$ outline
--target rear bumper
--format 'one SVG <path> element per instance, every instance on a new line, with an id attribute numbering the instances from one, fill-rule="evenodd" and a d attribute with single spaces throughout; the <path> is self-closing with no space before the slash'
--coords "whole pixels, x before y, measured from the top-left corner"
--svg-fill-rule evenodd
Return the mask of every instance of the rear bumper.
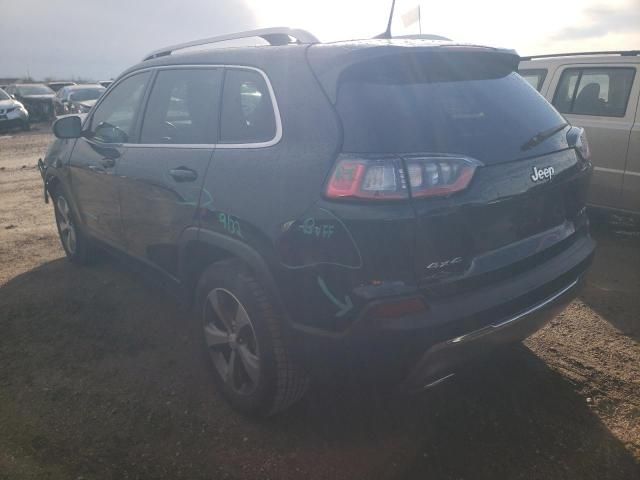
<path id="1" fill-rule="evenodd" d="M 23 102 L 26 108 L 31 119 L 36 120 L 49 120 L 55 118 L 54 111 L 53 102 L 49 101 L 33 101 L 29 102 Z"/>
<path id="2" fill-rule="evenodd" d="M 577 237 L 571 246 L 554 257 L 535 267 L 502 281 L 446 297 L 430 297 L 424 293 L 419 296 L 429 308 L 425 312 L 393 318 L 375 318 L 372 313 L 377 305 L 398 299 L 393 297 L 372 301 L 348 330 L 340 333 L 322 335 L 316 332 L 297 331 L 302 357 L 313 371 L 330 371 L 332 366 L 342 370 L 347 364 L 373 377 L 407 378 L 402 387 L 408 390 L 419 390 L 455 372 L 472 359 L 489 352 L 498 346 L 524 340 L 561 312 L 578 295 L 584 275 L 592 261 L 596 242 L 584 230 Z"/>
<path id="3" fill-rule="evenodd" d="M 517 342 L 525 339 L 534 333 L 556 316 L 574 299 L 583 283 L 582 277 L 578 277 L 549 297 L 525 310 L 505 320 L 492 323 L 486 326 L 459 336 L 438 343 L 430 347 L 413 368 L 402 385 L 403 390 L 418 391 L 434 386 L 455 374 L 456 370 L 472 359 L 489 353 L 498 346 Z"/>

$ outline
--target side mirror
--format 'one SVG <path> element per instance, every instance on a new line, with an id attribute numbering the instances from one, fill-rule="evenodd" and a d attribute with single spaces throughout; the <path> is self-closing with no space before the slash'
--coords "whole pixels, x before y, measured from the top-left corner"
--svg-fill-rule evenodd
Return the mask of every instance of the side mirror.
<path id="1" fill-rule="evenodd" d="M 55 121 L 53 125 L 53 132 L 56 137 L 62 139 L 80 138 L 82 135 L 82 123 L 80 117 L 74 115 L 63 117 Z"/>

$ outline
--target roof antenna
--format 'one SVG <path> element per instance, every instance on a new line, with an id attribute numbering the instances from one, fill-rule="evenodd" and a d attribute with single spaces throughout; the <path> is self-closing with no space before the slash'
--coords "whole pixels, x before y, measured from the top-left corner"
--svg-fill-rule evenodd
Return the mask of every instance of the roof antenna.
<path id="1" fill-rule="evenodd" d="M 375 36 L 374 38 L 383 39 L 390 39 L 392 38 L 391 33 L 391 26 L 393 18 L 394 11 L 395 5 L 395 0 L 392 0 L 391 8 L 390 12 L 387 26 L 386 30 L 382 33 L 380 34 Z"/>

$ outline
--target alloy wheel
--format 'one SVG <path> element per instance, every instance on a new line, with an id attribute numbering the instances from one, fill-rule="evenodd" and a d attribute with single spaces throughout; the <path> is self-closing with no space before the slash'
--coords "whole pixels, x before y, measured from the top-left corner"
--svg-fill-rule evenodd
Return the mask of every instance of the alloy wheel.
<path id="1" fill-rule="evenodd" d="M 222 379 L 234 393 L 241 395 L 249 395 L 256 390 L 260 376 L 261 366 L 259 351 L 254 328 L 246 309 L 238 299 L 228 290 L 221 288 L 216 288 L 210 292 L 204 306 L 203 319 L 204 337 L 214 366 Z"/>
<path id="2" fill-rule="evenodd" d="M 59 230 L 62 242 L 69 254 L 73 255 L 76 251 L 76 243 L 77 239 L 76 234 L 75 227 L 71 218 L 70 210 L 66 200 L 62 195 L 57 198 L 56 204 L 58 213 L 57 220 Z"/>

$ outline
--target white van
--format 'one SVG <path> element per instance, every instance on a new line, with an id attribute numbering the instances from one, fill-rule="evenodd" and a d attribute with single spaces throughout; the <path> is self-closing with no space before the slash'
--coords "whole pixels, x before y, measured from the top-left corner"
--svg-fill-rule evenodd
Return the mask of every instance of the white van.
<path id="1" fill-rule="evenodd" d="M 591 147 L 594 170 L 590 191 L 589 202 L 592 206 L 640 214 L 640 110 L 639 106 L 640 86 L 640 51 L 617 51 L 613 52 L 595 52 L 543 55 L 522 58 L 519 68 L 520 74 L 565 116 L 572 125 L 584 127 Z"/>

